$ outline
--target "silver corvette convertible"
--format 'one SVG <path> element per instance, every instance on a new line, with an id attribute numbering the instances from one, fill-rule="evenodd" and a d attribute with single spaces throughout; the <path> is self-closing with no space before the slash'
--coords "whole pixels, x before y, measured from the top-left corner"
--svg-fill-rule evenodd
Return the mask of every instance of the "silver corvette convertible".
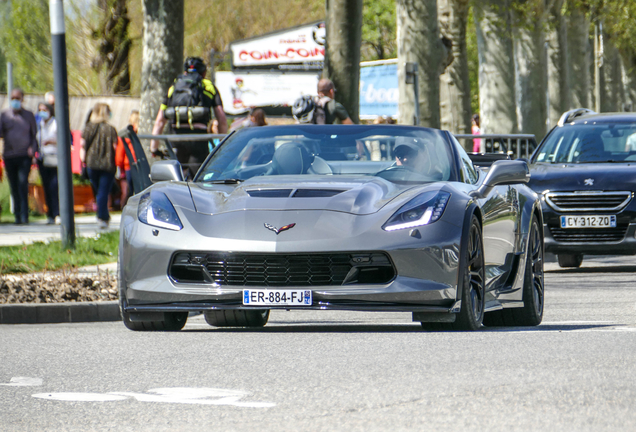
<path id="1" fill-rule="evenodd" d="M 177 161 L 156 162 L 151 169 L 153 185 L 130 199 L 122 215 L 119 260 L 120 303 L 124 325 L 132 330 L 181 330 L 190 312 L 202 312 L 211 326 L 259 327 L 266 324 L 271 309 L 379 311 L 409 312 L 426 329 L 478 330 L 482 325 L 537 325 L 542 321 L 544 292 L 542 215 L 538 196 L 524 184 L 530 179 L 525 161 L 486 160 L 488 168 L 478 168 L 450 132 L 407 126 L 368 126 L 301 125 L 248 128 L 232 134 L 215 148 L 191 182 L 185 182 Z"/>

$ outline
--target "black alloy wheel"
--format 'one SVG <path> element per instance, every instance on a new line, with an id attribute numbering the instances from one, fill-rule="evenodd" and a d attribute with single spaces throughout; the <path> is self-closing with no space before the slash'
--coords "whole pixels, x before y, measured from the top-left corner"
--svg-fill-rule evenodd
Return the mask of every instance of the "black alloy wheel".
<path id="1" fill-rule="evenodd" d="M 458 287 L 461 303 L 461 308 L 454 323 L 433 323 L 421 322 L 422 327 L 427 330 L 442 330 L 447 329 L 469 331 L 481 329 L 485 307 L 485 264 L 481 226 L 477 217 L 473 215 L 466 242 L 462 250 L 460 276 L 460 283 Z"/>
<path id="2" fill-rule="evenodd" d="M 528 244 L 524 276 L 523 295 L 524 306 L 521 308 L 515 308 L 505 309 L 487 313 L 484 318 L 484 324 L 487 326 L 536 326 L 540 324 L 542 320 L 544 307 L 544 241 L 538 221 L 535 215 L 532 221 L 531 229 L 528 238 Z"/>

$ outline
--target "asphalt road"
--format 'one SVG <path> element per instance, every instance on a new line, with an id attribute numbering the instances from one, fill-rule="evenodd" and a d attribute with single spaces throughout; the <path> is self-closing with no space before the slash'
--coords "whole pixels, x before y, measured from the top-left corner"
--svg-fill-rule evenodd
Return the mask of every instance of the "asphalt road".
<path id="1" fill-rule="evenodd" d="M 582 269 L 560 271 L 555 264 L 547 264 L 545 323 L 536 328 L 484 329 L 478 332 L 422 332 L 407 314 L 324 312 L 274 312 L 264 330 L 221 330 L 207 326 L 201 316 L 191 317 L 181 333 L 137 333 L 126 330 L 121 323 L 103 323 L 0 326 L 0 431 L 50 430 L 183 431 L 211 430 L 356 431 L 390 430 L 571 431 L 636 430 L 636 263 L 633 257 L 586 260 Z"/>

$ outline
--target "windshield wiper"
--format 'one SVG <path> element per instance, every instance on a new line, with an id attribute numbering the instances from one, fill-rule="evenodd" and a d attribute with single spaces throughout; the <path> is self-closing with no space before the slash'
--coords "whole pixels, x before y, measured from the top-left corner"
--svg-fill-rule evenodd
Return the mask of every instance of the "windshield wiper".
<path id="1" fill-rule="evenodd" d="M 636 161 L 620 160 L 604 160 L 602 161 L 579 161 L 575 162 L 578 164 L 589 163 L 601 164 L 599 163 L 629 163 L 634 162 Z"/>
<path id="2" fill-rule="evenodd" d="M 221 179 L 204 181 L 204 183 L 219 184 L 237 184 L 243 182 L 244 180 L 236 178 L 229 178 L 227 179 Z"/>

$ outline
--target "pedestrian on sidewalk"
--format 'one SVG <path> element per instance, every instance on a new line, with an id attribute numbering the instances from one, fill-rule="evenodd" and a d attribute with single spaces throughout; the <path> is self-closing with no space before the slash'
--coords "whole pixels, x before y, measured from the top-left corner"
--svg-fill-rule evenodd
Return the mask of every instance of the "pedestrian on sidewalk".
<path id="1" fill-rule="evenodd" d="M 38 107 L 38 116 L 40 120 L 36 137 L 39 146 L 37 159 L 38 167 L 42 181 L 47 209 L 47 224 L 55 224 L 55 220 L 59 215 L 59 204 L 57 162 L 57 126 L 55 115 L 54 107 L 47 103 L 40 103 Z"/>
<path id="2" fill-rule="evenodd" d="M 22 107 L 24 93 L 21 89 L 17 88 L 12 90 L 10 97 L 10 108 L 0 113 L 0 138 L 4 139 L 3 157 L 14 205 L 15 224 L 27 224 L 29 212 L 28 203 L 28 178 L 33 158 L 37 150 L 37 142 L 36 137 L 37 129 L 34 114 Z"/>
<path id="3" fill-rule="evenodd" d="M 110 107 L 104 103 L 96 103 L 93 109 L 89 121 L 86 125 L 82 135 L 80 154 L 80 160 L 86 164 L 88 175 L 96 195 L 98 224 L 100 228 L 107 228 L 110 220 L 110 215 L 108 209 L 108 199 L 115 177 L 116 168 L 115 161 L 115 156 L 118 139 L 117 130 L 107 122 L 111 119 Z"/>
<path id="4" fill-rule="evenodd" d="M 115 161 L 120 174 L 120 186 L 122 191 L 120 203 L 122 208 L 124 207 L 129 197 L 134 194 L 134 190 L 130 163 L 124 146 L 127 146 L 134 159 L 133 163 L 137 160 L 131 140 L 127 137 L 128 129 L 126 128 L 119 132 L 119 139 L 116 151 Z M 140 115 L 138 110 L 133 110 L 129 118 L 129 125 L 133 127 L 134 132 L 137 134 Z"/>

